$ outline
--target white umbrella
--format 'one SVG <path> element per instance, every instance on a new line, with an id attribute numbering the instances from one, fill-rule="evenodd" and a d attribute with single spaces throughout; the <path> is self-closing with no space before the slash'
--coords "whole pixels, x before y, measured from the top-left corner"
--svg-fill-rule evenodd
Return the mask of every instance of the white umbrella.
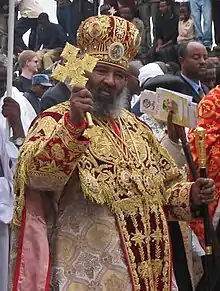
<path id="1" fill-rule="evenodd" d="M 13 73 L 13 61 L 14 41 L 14 26 L 15 18 L 14 20 L 15 14 L 15 0 L 9 0 L 9 9 L 8 28 L 8 56 L 7 75 L 7 96 L 11 97 L 12 95 L 12 91 Z M 6 123 L 6 137 L 10 138 L 10 129 L 8 121 Z"/>

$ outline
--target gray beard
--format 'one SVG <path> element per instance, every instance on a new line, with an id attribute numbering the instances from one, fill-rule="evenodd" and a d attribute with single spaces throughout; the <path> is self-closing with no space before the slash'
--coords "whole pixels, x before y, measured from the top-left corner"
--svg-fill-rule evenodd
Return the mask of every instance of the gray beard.
<path id="1" fill-rule="evenodd" d="M 93 115 L 99 118 L 104 119 L 110 117 L 114 119 L 116 119 L 120 117 L 123 110 L 123 109 L 127 109 L 129 108 L 128 103 L 128 92 L 127 88 L 124 88 L 120 94 L 116 95 L 112 95 L 108 98 L 104 97 L 102 98 L 99 96 L 94 92 L 93 93 Z"/>

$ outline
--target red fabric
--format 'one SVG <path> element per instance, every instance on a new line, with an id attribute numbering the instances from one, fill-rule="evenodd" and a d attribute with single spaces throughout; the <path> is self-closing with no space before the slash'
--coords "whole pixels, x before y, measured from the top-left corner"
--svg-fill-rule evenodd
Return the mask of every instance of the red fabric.
<path id="1" fill-rule="evenodd" d="M 208 93 L 202 100 L 199 104 L 198 107 L 199 116 L 198 121 L 198 125 L 206 130 L 206 144 L 207 166 L 207 171 L 208 177 L 213 179 L 215 181 L 216 189 L 214 201 L 210 206 L 210 214 L 212 219 L 220 197 L 220 86 L 218 86 Z M 192 228 L 198 237 L 201 244 L 204 245 L 204 228 L 202 220 L 198 220 L 191 223 Z M 194 130 L 189 130 L 189 140 L 194 162 L 198 166 L 198 160 L 197 147 L 196 149 Z"/>
<path id="2" fill-rule="evenodd" d="M 20 274 L 21 259 L 22 255 L 23 247 L 23 241 L 25 229 L 26 219 L 26 210 L 24 207 L 22 218 L 21 232 L 20 234 L 18 250 L 18 255 L 16 265 L 14 280 L 13 287 L 13 291 L 18 291 L 18 282 Z"/>

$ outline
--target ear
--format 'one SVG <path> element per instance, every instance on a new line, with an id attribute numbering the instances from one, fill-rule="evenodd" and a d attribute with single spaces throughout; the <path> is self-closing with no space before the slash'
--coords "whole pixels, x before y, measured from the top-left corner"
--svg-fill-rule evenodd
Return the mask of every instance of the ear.
<path id="1" fill-rule="evenodd" d="M 181 65 L 184 63 L 184 58 L 183 57 L 179 57 L 179 61 Z"/>

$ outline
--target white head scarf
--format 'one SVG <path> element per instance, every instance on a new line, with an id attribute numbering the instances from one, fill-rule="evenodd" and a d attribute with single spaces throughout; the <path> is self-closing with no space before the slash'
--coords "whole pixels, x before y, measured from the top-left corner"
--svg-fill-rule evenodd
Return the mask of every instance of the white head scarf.
<path id="1" fill-rule="evenodd" d="M 157 63 L 150 63 L 139 69 L 140 73 L 138 78 L 140 83 L 140 87 L 141 86 L 147 81 L 145 80 L 155 77 L 159 75 L 164 75 L 164 73 L 160 67 Z"/>

